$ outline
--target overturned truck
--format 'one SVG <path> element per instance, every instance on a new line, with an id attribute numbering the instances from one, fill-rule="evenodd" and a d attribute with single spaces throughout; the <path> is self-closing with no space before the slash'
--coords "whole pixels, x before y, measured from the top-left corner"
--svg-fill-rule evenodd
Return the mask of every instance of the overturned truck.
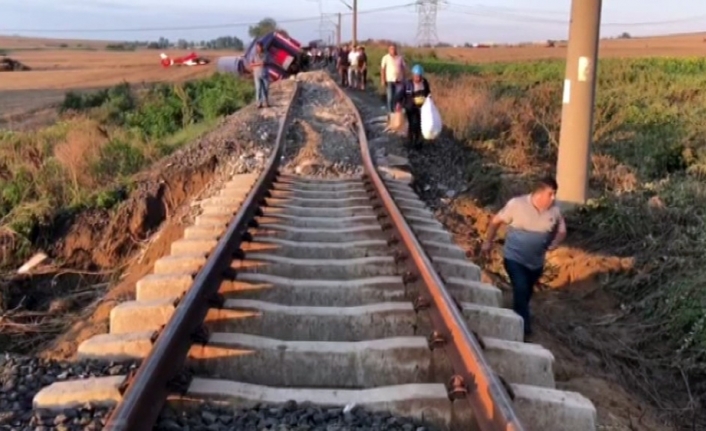
<path id="1" fill-rule="evenodd" d="M 304 50 L 299 42 L 285 34 L 274 31 L 252 41 L 243 56 L 230 56 L 218 58 L 217 69 L 222 72 L 226 72 L 235 73 L 242 76 L 246 76 L 250 74 L 247 66 L 251 61 L 255 53 L 255 47 L 258 42 L 262 43 L 264 49 L 269 55 L 271 63 L 267 65 L 271 81 L 287 78 L 307 69 L 308 58 L 304 54 Z"/>

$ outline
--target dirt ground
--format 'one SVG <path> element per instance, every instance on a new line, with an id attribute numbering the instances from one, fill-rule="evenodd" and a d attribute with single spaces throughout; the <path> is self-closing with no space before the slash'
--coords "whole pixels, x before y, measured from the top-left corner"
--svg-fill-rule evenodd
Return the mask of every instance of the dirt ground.
<path id="1" fill-rule="evenodd" d="M 554 370 L 558 389 L 578 392 L 589 398 L 597 408 L 600 430 L 630 431 L 673 431 L 677 429 L 668 423 L 665 412 L 658 412 L 647 399 L 635 394 L 633 388 L 625 385 L 625 376 L 618 375 L 611 367 L 610 358 L 601 357 L 597 352 L 584 350 L 573 341 L 586 337 L 591 338 L 597 321 L 606 326 L 620 313 L 620 304 L 601 287 L 601 275 L 626 270 L 631 264 L 629 259 L 588 253 L 580 249 L 564 245 L 547 256 L 547 267 L 552 269 L 543 279 L 539 291 L 534 295 L 532 308 L 535 333 L 530 341 L 542 345 L 551 351 L 555 357 Z M 491 259 L 485 261 L 476 253 L 485 234 L 492 213 L 462 195 L 456 200 L 441 205 L 437 212 L 439 218 L 454 234 L 457 241 L 465 246 L 471 259 L 481 264 L 484 270 L 484 281 L 502 288 L 506 306 L 511 307 L 511 290 L 500 267 L 500 252 L 496 249 Z M 616 343 L 620 334 L 616 334 Z"/>
<path id="2" fill-rule="evenodd" d="M 86 90 L 104 88 L 124 82 L 135 84 L 154 82 L 177 82 L 205 77 L 214 72 L 217 58 L 237 54 L 231 51 L 207 51 L 199 54 L 212 60 L 211 64 L 204 66 L 163 68 L 160 63 L 159 50 L 140 50 L 129 52 L 116 52 L 101 50 L 87 42 L 80 43 L 88 49 L 74 48 L 39 48 L 33 46 L 45 44 L 36 42 L 32 45 L 32 39 L 16 41 L 14 43 L 6 42 L 10 38 L 0 37 L 0 50 L 15 46 L 23 47 L 15 51 L 10 51 L 10 57 L 30 67 L 30 71 L 0 73 L 0 82 L 0 125 L 14 130 L 43 125 L 55 119 L 54 107 L 63 100 L 65 92 L 69 90 Z M 175 57 L 187 54 L 187 51 L 173 50 L 163 50 L 166 54 Z M 78 41 L 69 41 L 74 45 Z"/>

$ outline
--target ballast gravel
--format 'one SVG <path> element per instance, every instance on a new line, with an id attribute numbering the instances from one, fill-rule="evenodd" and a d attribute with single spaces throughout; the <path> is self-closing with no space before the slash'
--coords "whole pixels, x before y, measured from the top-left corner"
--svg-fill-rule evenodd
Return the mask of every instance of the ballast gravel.
<path id="1" fill-rule="evenodd" d="M 292 109 L 291 118 L 285 137 L 284 158 L 281 171 L 294 174 L 324 178 L 337 178 L 361 175 L 363 171 L 358 139 L 355 113 L 342 101 L 334 81 L 323 71 L 316 71 L 299 74 L 297 78 L 300 88 L 300 93 Z"/>
<path id="2" fill-rule="evenodd" d="M 33 411 L 32 406 L 33 397 L 40 389 L 57 381 L 120 375 L 125 375 L 131 370 L 137 367 L 137 363 L 124 363 L 102 364 L 93 361 L 73 362 L 63 362 L 16 355 L 5 354 L 0 359 L 0 430 L 55 430 L 59 431 L 76 430 L 97 430 L 102 428 L 102 420 L 107 413 L 106 409 L 88 405 L 74 409 L 69 409 L 60 413 L 43 410 Z"/>
<path id="3" fill-rule="evenodd" d="M 159 431 L 196 430 L 219 431 L 233 430 L 320 431 L 375 430 L 404 431 L 432 431 L 433 429 L 413 419 L 396 417 L 389 414 L 372 412 L 356 407 L 349 408 L 337 407 L 324 408 L 290 401 L 281 406 L 263 405 L 252 408 L 233 411 L 210 405 L 201 406 L 192 411 L 175 411 L 170 408 L 165 408 L 155 429 Z"/>

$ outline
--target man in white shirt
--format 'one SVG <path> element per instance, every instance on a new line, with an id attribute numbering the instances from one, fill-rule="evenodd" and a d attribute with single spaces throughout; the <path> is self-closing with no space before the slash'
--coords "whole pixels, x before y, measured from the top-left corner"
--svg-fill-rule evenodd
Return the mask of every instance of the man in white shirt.
<path id="1" fill-rule="evenodd" d="M 398 54 L 396 45 L 389 45 L 388 52 L 382 59 L 381 64 L 381 82 L 382 86 L 386 87 L 387 105 L 388 113 L 392 114 L 395 109 L 395 97 L 398 85 L 404 81 L 406 65 L 402 56 Z"/>
<path id="2" fill-rule="evenodd" d="M 351 46 L 349 57 L 348 81 L 350 88 L 358 88 L 359 63 L 359 59 L 360 53 L 356 46 Z"/>

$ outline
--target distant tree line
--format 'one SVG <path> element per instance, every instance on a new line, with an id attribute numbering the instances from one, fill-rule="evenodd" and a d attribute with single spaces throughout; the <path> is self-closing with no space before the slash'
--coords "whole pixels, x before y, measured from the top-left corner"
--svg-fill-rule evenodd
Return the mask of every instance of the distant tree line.
<path id="1" fill-rule="evenodd" d="M 116 43 L 107 45 L 105 49 L 113 51 L 133 51 L 139 48 L 158 49 L 178 48 L 176 49 L 224 50 L 231 49 L 240 51 L 245 48 L 244 41 L 236 36 L 222 36 L 211 40 L 191 41 L 184 39 L 179 39 L 176 41 L 171 41 L 165 37 L 161 37 L 155 41 L 139 41 Z M 261 37 L 273 31 L 277 31 L 282 33 L 287 34 L 286 30 L 282 29 L 274 19 L 268 17 L 263 19 L 256 24 L 249 27 L 248 34 L 253 39 Z"/>
<path id="2" fill-rule="evenodd" d="M 139 41 L 116 43 L 106 45 L 106 49 L 112 51 L 133 51 L 140 48 L 155 49 L 155 50 L 173 48 L 185 50 L 187 49 L 214 50 L 224 50 L 231 49 L 239 51 L 244 49 L 244 42 L 236 36 L 222 36 L 211 40 L 191 41 L 184 39 L 180 39 L 176 41 L 172 41 L 164 37 L 160 37 L 157 41 Z"/>

